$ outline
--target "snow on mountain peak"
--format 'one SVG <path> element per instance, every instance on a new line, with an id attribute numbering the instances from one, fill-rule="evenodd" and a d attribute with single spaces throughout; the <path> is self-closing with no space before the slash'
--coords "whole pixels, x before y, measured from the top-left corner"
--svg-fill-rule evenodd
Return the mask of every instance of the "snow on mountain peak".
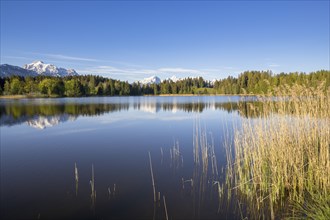
<path id="1" fill-rule="evenodd" d="M 56 76 L 62 76 L 60 77 L 71 75 L 78 75 L 78 74 L 75 70 L 71 69 L 68 70 L 63 68 L 56 67 L 55 65 L 51 64 L 45 64 L 43 61 L 37 60 L 29 64 L 24 65 L 23 67 L 24 69 L 33 71 L 39 74 L 39 75 Z"/>
<path id="2" fill-rule="evenodd" d="M 172 82 L 177 82 L 177 81 L 182 79 L 178 78 L 174 75 L 170 78 L 168 79 L 174 81 Z"/>
<path id="3" fill-rule="evenodd" d="M 161 79 L 159 77 L 155 76 L 152 76 L 148 78 L 144 78 L 143 80 L 139 81 L 140 83 L 146 85 L 155 84 L 159 84 L 161 83 Z"/>

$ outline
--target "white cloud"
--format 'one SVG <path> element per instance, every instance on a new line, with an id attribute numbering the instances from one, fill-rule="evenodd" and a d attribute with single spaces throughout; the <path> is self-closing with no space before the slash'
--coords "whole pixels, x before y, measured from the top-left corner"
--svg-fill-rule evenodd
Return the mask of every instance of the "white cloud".
<path id="1" fill-rule="evenodd" d="M 207 68 L 205 69 L 200 69 L 200 71 L 207 72 L 218 72 L 218 73 L 222 72 L 222 69 L 211 68 Z"/>
<path id="2" fill-rule="evenodd" d="M 74 56 L 61 54 L 32 52 L 20 52 L 20 53 L 31 56 L 31 60 L 43 60 L 47 62 L 53 63 L 59 66 L 66 66 L 64 63 L 70 64 L 69 68 L 74 68 L 78 73 L 83 75 L 88 74 L 99 75 L 116 79 L 125 80 L 132 82 L 151 76 L 156 75 L 162 79 L 166 79 L 175 75 L 179 78 L 194 77 L 202 76 L 204 78 L 210 80 L 216 78 L 224 78 L 224 73 L 230 70 L 231 73 L 238 69 L 233 67 L 205 68 L 190 68 L 165 66 L 161 67 L 147 68 L 142 66 L 125 62 L 87 57 Z M 25 56 L 20 57 L 10 57 L 17 59 L 30 59 Z"/>
<path id="3" fill-rule="evenodd" d="M 155 74 L 158 72 L 154 70 L 141 69 L 127 68 L 122 68 L 111 66 L 94 66 L 96 67 L 92 67 L 81 69 L 77 69 L 77 73 L 78 72 L 82 74 L 100 74 L 106 76 L 116 75 L 125 76 L 131 76 L 146 75 Z"/>
<path id="4" fill-rule="evenodd" d="M 103 62 L 100 60 L 90 58 L 76 57 L 72 56 L 68 56 L 60 54 L 42 54 L 40 55 L 44 55 L 54 59 L 66 60 L 75 61 L 80 61 L 97 62 Z"/>
<path id="5" fill-rule="evenodd" d="M 205 72 L 197 69 L 175 68 L 168 67 L 151 69 L 137 68 L 124 68 L 105 65 L 90 67 L 86 68 L 76 69 L 77 72 L 81 74 L 95 74 L 104 76 L 108 77 L 119 78 L 123 78 L 135 81 L 136 80 L 140 80 L 143 78 L 154 75 L 160 76 L 165 78 L 175 74 L 180 74 L 179 78 L 180 77 L 199 76 L 206 73 Z"/>
<path id="6" fill-rule="evenodd" d="M 271 68 L 278 67 L 281 65 L 275 63 L 271 63 L 267 65 Z"/>
<path id="7" fill-rule="evenodd" d="M 168 68 L 161 68 L 157 69 L 158 72 L 171 73 L 190 73 L 192 74 L 197 73 L 201 73 L 201 71 L 199 70 L 193 69 L 177 68 L 172 68 L 166 67 Z"/>
<path id="8" fill-rule="evenodd" d="M 3 56 L 3 58 L 16 59 L 30 60 L 32 59 L 30 58 L 19 56 Z"/>
<path id="9" fill-rule="evenodd" d="M 239 70 L 237 71 L 233 72 L 238 75 L 244 72 L 243 70 Z"/>
<path id="10" fill-rule="evenodd" d="M 194 77 L 202 76 L 204 78 L 208 80 L 224 78 L 224 72 L 228 72 L 224 68 L 202 69 L 197 69 L 177 67 L 165 67 L 149 69 L 145 68 L 136 68 L 120 67 L 109 65 L 100 65 L 98 66 L 90 66 L 90 67 L 75 69 L 80 74 L 94 74 L 121 80 L 128 80 L 129 82 L 133 82 L 148 77 L 155 75 L 161 78 L 161 79 L 165 79 L 175 75 L 179 78 Z M 237 69 L 233 68 L 232 72 L 236 75 L 242 71 L 233 71 Z"/>
<path id="11" fill-rule="evenodd" d="M 140 67 L 142 66 L 138 65 L 121 61 L 113 60 L 89 58 L 85 57 L 79 57 L 61 54 L 42 53 L 36 52 L 22 52 L 25 54 L 32 54 L 42 58 L 38 58 L 38 59 L 43 60 L 44 57 L 54 59 L 54 62 L 72 61 L 85 62 L 90 62 L 97 63 L 95 62 L 102 63 L 109 63 L 121 65 L 131 67 Z"/>
<path id="12" fill-rule="evenodd" d="M 71 56 L 60 54 L 41 53 L 37 52 L 24 52 L 25 54 L 29 54 L 36 55 L 40 57 L 40 56 L 50 58 L 57 60 L 72 61 L 76 61 L 93 62 L 104 62 L 101 60 L 91 58 L 81 57 Z"/>

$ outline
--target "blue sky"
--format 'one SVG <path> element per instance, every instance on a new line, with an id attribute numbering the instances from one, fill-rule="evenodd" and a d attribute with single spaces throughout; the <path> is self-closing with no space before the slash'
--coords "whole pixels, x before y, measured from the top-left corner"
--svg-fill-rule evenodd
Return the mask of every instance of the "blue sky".
<path id="1" fill-rule="evenodd" d="M 79 74 L 96 74 L 117 79 L 133 81 L 154 75 L 164 78 L 174 75 L 178 77 L 202 76 L 208 79 L 223 78 L 229 75 L 236 76 L 241 72 L 247 70 L 271 70 L 276 73 L 282 72 L 299 71 L 309 72 L 321 69 L 329 69 L 329 1 L 222 1 L 182 1 L 178 2 L 168 1 L 139 1 L 112 2 L 100 1 L 72 1 L 68 2 L 58 1 L 45 2 L 39 1 L 1 1 L 1 64 L 7 63 L 20 66 L 38 59 L 66 68 L 75 68 Z"/>

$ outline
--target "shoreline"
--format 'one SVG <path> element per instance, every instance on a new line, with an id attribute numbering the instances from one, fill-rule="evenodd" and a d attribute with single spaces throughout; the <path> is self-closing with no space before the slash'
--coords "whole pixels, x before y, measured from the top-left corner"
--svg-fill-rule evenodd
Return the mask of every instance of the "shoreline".
<path id="1" fill-rule="evenodd" d="M 94 97 L 137 97 L 139 96 L 84 96 L 74 97 L 60 96 L 56 96 L 28 95 L 2 95 L 0 96 L 0 100 L 3 99 L 25 99 L 44 98 L 75 98 Z M 248 96 L 255 96 L 259 94 L 197 94 L 161 94 L 159 95 L 141 95 L 140 97 L 184 97 L 203 96 Z"/>
<path id="2" fill-rule="evenodd" d="M 61 97 L 55 96 L 45 96 L 39 95 L 41 96 L 37 95 L 2 95 L 0 96 L 0 100 L 3 99 L 26 99 L 41 98 L 59 98 Z"/>

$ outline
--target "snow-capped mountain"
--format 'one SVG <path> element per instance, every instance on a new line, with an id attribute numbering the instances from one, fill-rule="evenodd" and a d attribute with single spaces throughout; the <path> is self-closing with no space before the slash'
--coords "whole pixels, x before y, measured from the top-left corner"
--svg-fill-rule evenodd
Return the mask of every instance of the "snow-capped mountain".
<path id="1" fill-rule="evenodd" d="M 35 61 L 31 63 L 24 65 L 23 68 L 20 67 L 7 64 L 0 65 L 0 77 L 8 77 L 16 75 L 25 77 L 30 76 L 46 75 L 47 76 L 58 76 L 62 77 L 69 76 L 79 75 L 75 70 L 71 69 L 59 68 L 52 64 L 46 64 L 41 61 Z"/>
<path id="2" fill-rule="evenodd" d="M 177 78 L 174 74 L 172 77 L 166 79 L 166 80 L 170 80 L 174 82 L 176 82 L 180 80 L 181 80 L 181 78 Z"/>
<path id="3" fill-rule="evenodd" d="M 59 76 L 61 77 L 73 75 L 78 75 L 78 74 L 75 70 L 71 69 L 67 69 L 54 66 L 56 65 L 50 64 L 45 64 L 44 62 L 40 61 L 35 61 L 31 63 L 24 65 L 23 68 L 27 70 L 33 71 L 40 75 L 53 76 Z"/>
<path id="4" fill-rule="evenodd" d="M 173 81 L 174 82 L 178 82 L 176 81 L 180 80 L 182 79 L 178 78 L 174 75 L 169 79 Z"/>
<path id="5" fill-rule="evenodd" d="M 24 69 L 20 67 L 6 64 L 2 64 L 4 65 L 0 65 L 0 77 L 9 77 L 13 75 L 26 77 L 27 76 L 35 76 L 39 75 L 35 72 L 30 70 Z"/>
<path id="6" fill-rule="evenodd" d="M 138 82 L 142 84 L 145 85 L 155 84 L 159 84 L 161 83 L 161 79 L 160 78 L 156 76 L 151 76 L 153 77 L 145 78 L 142 80 Z"/>

